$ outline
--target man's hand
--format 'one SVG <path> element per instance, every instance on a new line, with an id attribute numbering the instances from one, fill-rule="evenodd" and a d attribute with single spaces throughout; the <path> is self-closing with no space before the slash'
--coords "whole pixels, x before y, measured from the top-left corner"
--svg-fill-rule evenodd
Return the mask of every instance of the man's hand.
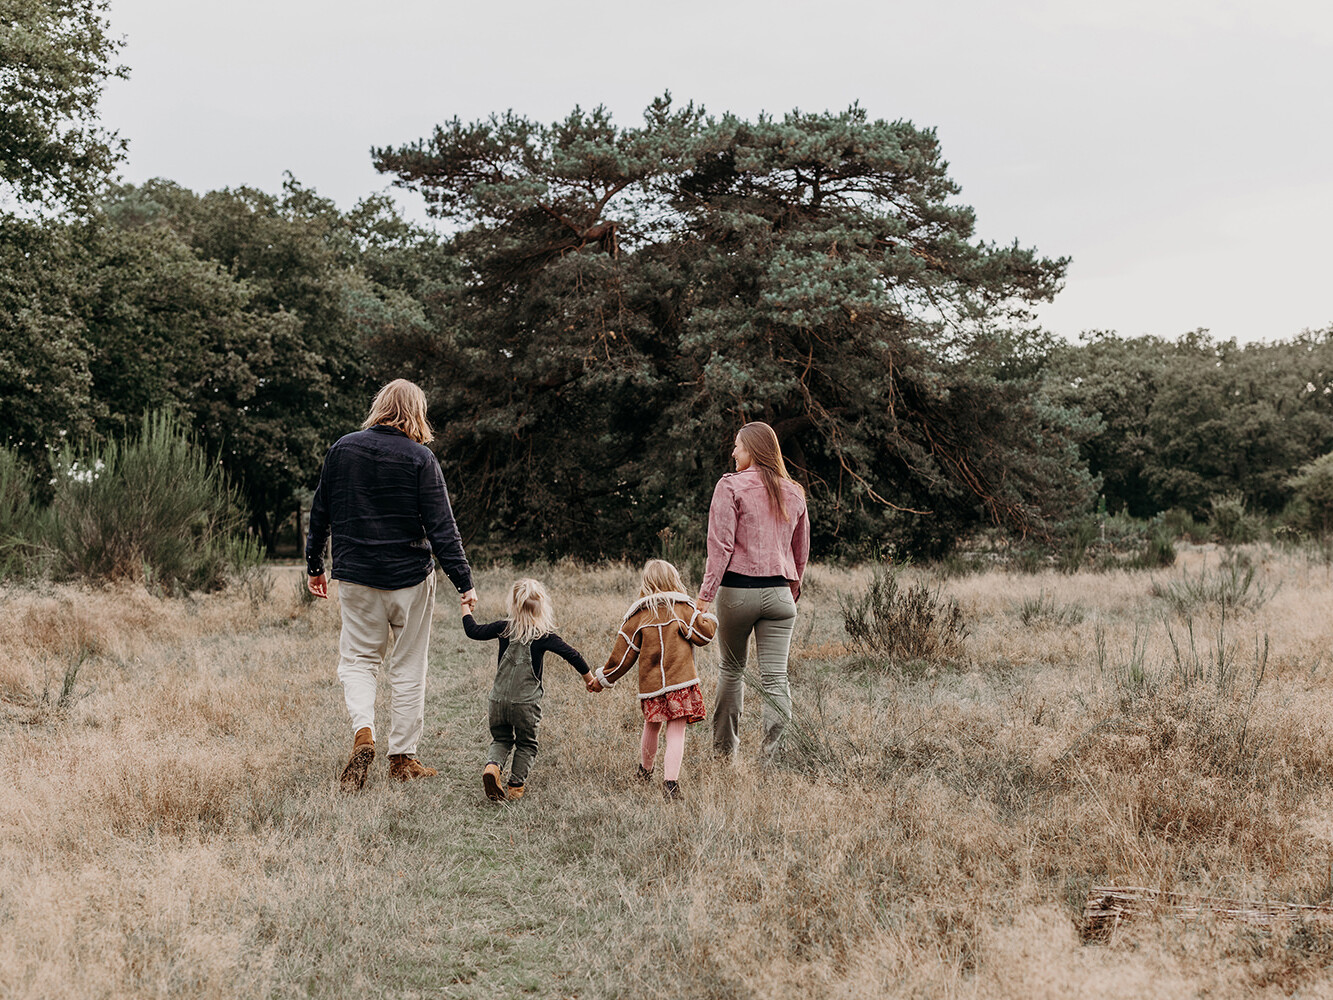
<path id="1" fill-rule="evenodd" d="M 590 673 L 585 676 L 585 685 L 589 693 L 596 693 L 603 690 L 603 686 L 596 678 L 594 674 Z"/>
<path id="2" fill-rule="evenodd" d="M 478 599 L 475 589 L 471 589 L 460 597 L 461 608 L 462 615 L 470 615 L 474 614 Z"/>
<path id="3" fill-rule="evenodd" d="M 307 582 L 310 593 L 319 598 L 327 599 L 328 595 L 327 590 L 327 579 L 325 574 L 321 574 L 313 576 L 308 576 Z"/>

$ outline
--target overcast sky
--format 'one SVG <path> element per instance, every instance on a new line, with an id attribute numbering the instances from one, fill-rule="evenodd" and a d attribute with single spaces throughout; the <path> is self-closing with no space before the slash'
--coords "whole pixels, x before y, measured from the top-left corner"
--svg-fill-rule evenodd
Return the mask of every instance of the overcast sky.
<path id="1" fill-rule="evenodd" d="M 277 192 L 285 170 L 345 208 L 389 183 L 371 167 L 368 148 L 413 141 L 455 114 L 466 121 L 509 109 L 547 123 L 601 103 L 624 125 L 638 124 L 643 108 L 665 89 L 716 114 L 840 110 L 859 100 L 871 116 L 936 128 L 963 201 L 976 209 L 980 237 L 1072 257 L 1066 289 L 1039 313 L 1045 327 L 1070 339 L 1091 328 L 1172 337 L 1202 326 L 1219 338 L 1272 341 L 1333 323 L 1333 4 L 1303 0 L 871 0 L 798 3 L 777 0 L 500 2 L 239 0 L 111 0 L 112 31 L 125 37 L 130 80 L 107 85 L 103 121 L 130 141 L 125 180 L 167 177 L 197 191 L 247 185 Z M 401 195 L 410 216 L 423 218 L 419 197 Z"/>

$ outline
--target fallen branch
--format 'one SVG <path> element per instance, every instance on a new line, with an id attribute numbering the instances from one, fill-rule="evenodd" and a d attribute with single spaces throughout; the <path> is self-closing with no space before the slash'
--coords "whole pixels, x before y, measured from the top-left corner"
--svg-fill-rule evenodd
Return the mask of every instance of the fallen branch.
<path id="1" fill-rule="evenodd" d="M 1290 903 L 1278 901 L 1248 901 L 1162 891 L 1139 887 L 1094 886 L 1088 893 L 1083 914 L 1082 931 L 1084 938 L 1104 937 L 1114 933 L 1124 921 L 1170 914 L 1187 920 L 1208 917 L 1265 927 L 1296 921 L 1333 925 L 1333 906 Z"/>

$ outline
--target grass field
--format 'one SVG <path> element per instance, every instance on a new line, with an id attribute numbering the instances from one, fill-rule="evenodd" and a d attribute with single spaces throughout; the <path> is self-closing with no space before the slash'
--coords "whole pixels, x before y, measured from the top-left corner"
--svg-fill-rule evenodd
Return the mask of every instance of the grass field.
<path id="1" fill-rule="evenodd" d="M 1330 565 L 1315 556 L 1250 548 L 1246 573 L 1222 567 L 1218 549 L 1188 549 L 1173 570 L 1061 575 L 984 573 L 939 582 L 960 605 L 970 631 L 954 658 L 869 669 L 847 645 L 838 596 L 864 589 L 870 571 L 813 567 L 801 603 L 791 675 L 798 718 L 782 765 L 757 764 L 758 701 L 748 703 L 741 762 L 731 766 L 709 757 L 706 723 L 690 732 L 679 804 L 633 779 L 641 716 L 625 687 L 591 696 L 561 661 L 548 658 L 542 749 L 523 802 L 496 807 L 480 794 L 494 645 L 466 641 L 447 586 L 438 605 L 422 761 L 442 769 L 438 779 L 391 786 L 382 755 L 363 794 L 345 797 L 336 785 L 350 742 L 336 670 L 337 604 L 300 600 L 300 571 L 276 571 L 272 586 L 189 600 L 55 586 L 0 591 L 0 995 L 7 997 L 948 997 L 1333 996 L 1333 932 L 1299 924 L 1258 928 L 1170 916 L 1127 924 L 1109 940 L 1083 942 L 1078 921 L 1089 886 L 1111 883 L 1242 898 L 1316 903 L 1333 895 L 1333 658 L 1329 652 Z M 564 564 L 480 571 L 481 620 L 498 617 L 503 586 L 530 571 L 552 589 L 563 635 L 595 662 L 603 656 L 637 579 L 633 567 Z M 710 706 L 717 656 L 708 648 L 699 661 Z"/>

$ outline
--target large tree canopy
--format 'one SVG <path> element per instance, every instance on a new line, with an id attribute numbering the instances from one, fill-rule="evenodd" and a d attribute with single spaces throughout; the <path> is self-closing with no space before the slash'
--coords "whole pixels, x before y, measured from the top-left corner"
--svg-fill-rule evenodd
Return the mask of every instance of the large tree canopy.
<path id="1" fill-rule="evenodd" d="M 958 532 L 985 521 L 1028 532 L 1087 500 L 1090 484 L 1074 452 L 1066 414 L 1035 393 L 1043 343 L 1025 328 L 1027 306 L 1056 292 L 1067 262 L 975 240 L 972 210 L 958 204 L 934 133 L 905 122 L 871 121 L 863 110 L 744 121 L 671 106 L 669 95 L 652 103 L 640 127 L 619 128 L 601 108 L 545 127 L 511 114 L 467 125 L 455 119 L 421 142 L 374 151 L 377 167 L 424 194 L 434 213 L 458 225 L 453 266 L 432 311 L 434 335 L 381 347 L 428 377 L 464 506 L 484 524 L 557 551 L 621 551 L 645 544 L 660 527 L 694 525 L 742 420 L 767 419 L 814 495 L 822 544 L 898 541 L 918 551 L 947 549 Z"/>
<path id="2" fill-rule="evenodd" d="M 0 179 L 28 202 L 85 206 L 123 153 L 121 141 L 98 124 L 97 106 L 107 77 L 127 75 L 125 68 L 110 64 L 123 43 L 110 37 L 104 15 L 110 4 L 105 0 L 0 0 Z"/>

